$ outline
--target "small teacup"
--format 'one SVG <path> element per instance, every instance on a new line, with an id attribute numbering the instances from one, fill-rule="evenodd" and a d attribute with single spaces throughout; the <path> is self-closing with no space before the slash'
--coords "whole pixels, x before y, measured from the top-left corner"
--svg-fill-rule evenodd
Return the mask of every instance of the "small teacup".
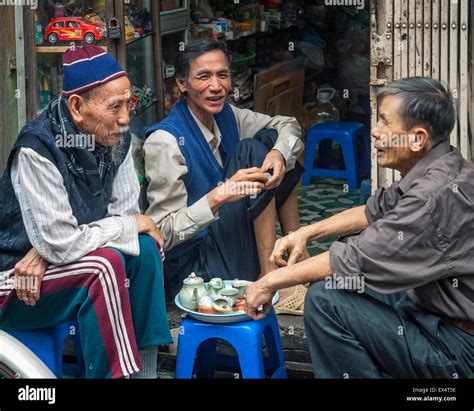
<path id="1" fill-rule="evenodd" d="M 223 297 L 228 297 L 232 302 L 232 306 L 234 305 L 237 298 L 237 296 L 239 292 L 240 291 L 232 287 L 226 287 L 220 291 L 220 295 Z"/>
<path id="2" fill-rule="evenodd" d="M 234 300 L 231 298 L 223 296 L 222 296 L 215 298 L 212 304 L 213 309 L 215 310 L 217 314 L 227 314 L 232 312 Z"/>
<path id="3" fill-rule="evenodd" d="M 242 299 L 246 297 L 246 295 L 247 289 L 251 282 L 250 281 L 242 280 L 235 279 L 232 283 L 232 287 L 238 290 L 237 299 Z"/>

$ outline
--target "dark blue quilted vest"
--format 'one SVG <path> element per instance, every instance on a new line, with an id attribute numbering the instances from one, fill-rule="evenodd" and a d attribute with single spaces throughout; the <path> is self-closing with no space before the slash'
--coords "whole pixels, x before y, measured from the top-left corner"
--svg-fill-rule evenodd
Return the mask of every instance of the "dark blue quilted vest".
<path id="1" fill-rule="evenodd" d="M 27 235 L 21 214 L 20 206 L 15 195 L 11 180 L 11 168 L 15 151 L 21 147 L 29 147 L 56 165 L 63 178 L 64 184 L 68 194 L 73 213 L 77 220 L 79 225 L 105 218 L 112 189 L 113 180 L 120 165 L 124 158 L 107 172 L 103 181 L 103 189 L 97 197 L 93 195 L 84 182 L 75 179 L 66 166 L 65 153 L 56 146 L 55 139 L 45 110 L 39 117 L 23 127 L 15 144 L 9 156 L 6 169 L 0 181 L 0 271 L 12 268 L 28 251 L 32 247 Z M 127 153 L 131 142 L 131 137 L 128 133 L 125 137 L 124 157 Z"/>

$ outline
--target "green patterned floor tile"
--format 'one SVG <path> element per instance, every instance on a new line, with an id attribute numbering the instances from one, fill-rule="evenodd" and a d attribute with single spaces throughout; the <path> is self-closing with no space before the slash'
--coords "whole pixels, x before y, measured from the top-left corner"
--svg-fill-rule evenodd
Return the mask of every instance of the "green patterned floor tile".
<path id="1" fill-rule="evenodd" d="M 316 184 L 302 188 L 301 186 L 297 188 L 298 196 L 298 204 L 300 220 L 301 225 L 307 225 L 329 217 L 346 209 L 359 205 L 359 190 L 349 190 L 345 189 L 345 180 L 326 179 L 322 180 L 318 179 Z M 335 238 L 330 238 L 318 241 L 313 241 L 308 244 L 308 252 L 312 256 L 328 250 Z M 281 237 L 281 229 L 277 222 L 277 236 Z"/>
<path id="2" fill-rule="evenodd" d="M 359 190 L 347 190 L 346 180 L 324 179 L 312 180 L 317 183 L 303 188 L 298 187 L 298 198 L 300 221 L 301 225 L 307 225 L 328 217 L 359 204 Z M 328 250 L 335 238 L 331 238 L 318 241 L 313 241 L 308 244 L 308 251 L 312 256 Z"/>

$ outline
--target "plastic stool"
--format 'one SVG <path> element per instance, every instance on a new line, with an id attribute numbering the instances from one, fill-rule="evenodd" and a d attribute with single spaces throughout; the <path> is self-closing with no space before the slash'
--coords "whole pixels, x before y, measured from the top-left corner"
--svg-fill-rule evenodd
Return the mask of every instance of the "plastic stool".
<path id="1" fill-rule="evenodd" d="M 277 319 L 273 308 L 264 319 L 256 321 L 251 320 L 241 322 L 220 324 L 204 322 L 188 317 L 184 318 L 178 339 L 176 371 L 176 378 L 192 378 L 196 353 L 196 377 L 201 378 L 213 378 L 216 365 L 222 365 L 235 367 L 239 364 L 243 378 L 265 378 L 265 370 L 271 371 L 271 378 L 287 378 L 283 352 Z M 217 338 L 225 340 L 233 346 L 237 353 L 238 357 L 216 353 Z M 269 357 L 264 359 L 262 349 L 262 341 L 264 336 L 266 341 Z"/>
<path id="2" fill-rule="evenodd" d="M 71 327 L 75 327 L 76 333 L 72 336 L 76 353 L 78 360 L 78 366 L 73 368 L 68 369 L 67 375 L 79 376 L 83 374 L 83 367 L 84 361 L 78 331 L 78 325 L 76 321 L 69 321 L 53 327 L 29 330 L 4 330 L 20 341 L 36 354 L 51 370 L 60 379 L 63 375 L 63 364 L 62 357 L 64 345 L 67 338 L 70 334 Z"/>
<path id="3" fill-rule="evenodd" d="M 306 186 L 311 184 L 311 177 L 315 176 L 342 179 L 346 179 L 350 189 L 358 188 L 361 176 L 368 175 L 370 171 L 369 142 L 365 128 L 362 123 L 352 122 L 328 122 L 318 124 L 310 128 L 306 137 L 306 147 L 304 159 L 304 164 L 305 172 L 302 178 L 302 186 Z M 334 140 L 339 143 L 342 150 L 345 169 L 341 170 L 329 168 L 331 153 L 331 144 L 326 143 L 324 140 Z M 320 147 L 319 154 L 319 167 L 313 168 L 315 155 L 317 147 Z M 358 161 L 358 148 L 360 151 L 360 161 Z"/>
<path id="4" fill-rule="evenodd" d="M 361 182 L 359 204 L 362 205 L 366 204 L 366 203 L 368 199 L 371 195 L 371 180 L 367 179 L 366 179 Z"/>

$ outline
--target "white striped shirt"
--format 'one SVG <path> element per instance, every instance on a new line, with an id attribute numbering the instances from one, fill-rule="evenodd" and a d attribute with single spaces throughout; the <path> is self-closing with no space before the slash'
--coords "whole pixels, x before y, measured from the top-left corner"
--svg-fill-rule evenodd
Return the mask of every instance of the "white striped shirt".
<path id="1" fill-rule="evenodd" d="M 126 254 L 139 255 L 138 231 L 135 214 L 139 213 L 138 199 L 140 191 L 130 147 L 128 154 L 118 170 L 113 182 L 112 193 L 106 217 L 92 223 L 79 225 L 72 212 L 67 191 L 64 185 L 62 176 L 56 166 L 30 148 L 21 148 L 16 154 L 12 164 L 11 177 L 16 196 L 19 202 L 23 219 L 28 237 L 32 245 L 44 259 L 55 265 L 62 265 L 70 263 L 101 247 L 114 247 Z"/>

